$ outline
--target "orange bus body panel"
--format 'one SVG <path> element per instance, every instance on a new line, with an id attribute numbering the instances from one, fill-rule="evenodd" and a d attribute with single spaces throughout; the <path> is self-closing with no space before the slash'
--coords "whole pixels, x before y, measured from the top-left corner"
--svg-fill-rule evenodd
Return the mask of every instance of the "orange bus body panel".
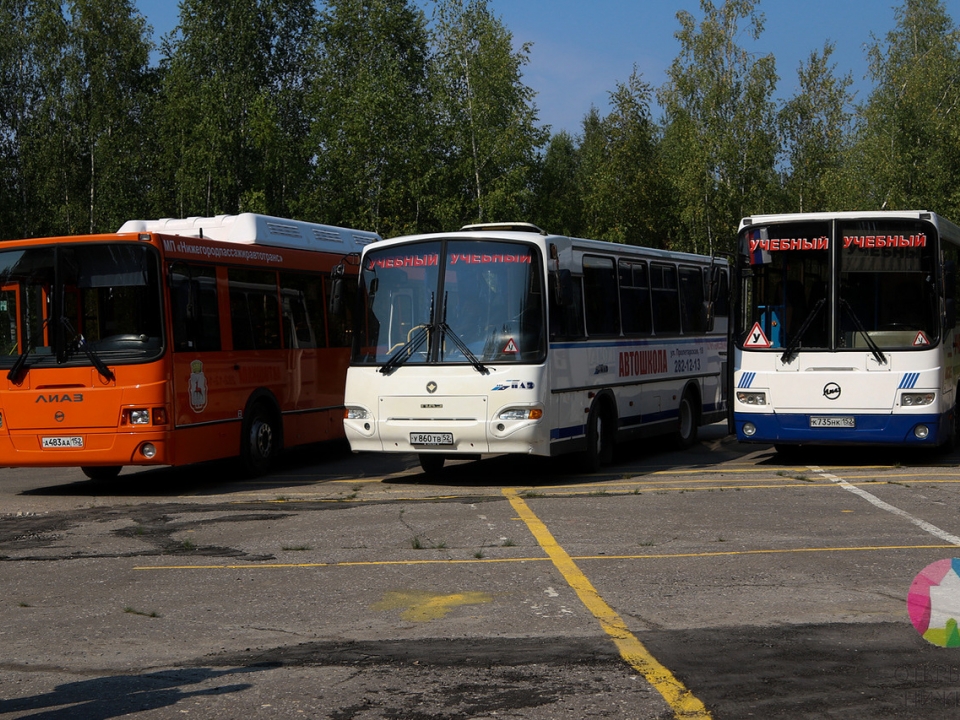
<path id="1" fill-rule="evenodd" d="M 94 366 L 75 364 L 84 354 L 73 352 L 74 362 L 65 365 L 33 364 L 18 378 L 8 379 L 8 367 L 0 369 L 0 466 L 68 467 L 72 466 L 181 465 L 240 456 L 243 421 L 253 397 L 274 397 L 281 417 L 284 447 L 343 438 L 343 398 L 349 347 L 293 348 L 243 351 L 233 350 L 227 268 L 309 273 L 319 285 L 347 253 L 234 244 L 201 237 L 142 233 L 51 238 L 5 242 L 0 250 L 86 243 L 132 243 L 152 246 L 159 253 L 163 322 L 162 354 L 146 361 L 105 361 L 114 378 L 106 379 Z M 174 350 L 168 273 L 174 264 L 215 267 L 222 349 L 215 351 Z M 142 425 L 131 424 L 125 410 L 148 409 L 152 421 Z M 156 452 L 149 458 L 141 450 L 148 442 Z M 46 344 L 52 322 L 44 326 L 43 337 Z"/>

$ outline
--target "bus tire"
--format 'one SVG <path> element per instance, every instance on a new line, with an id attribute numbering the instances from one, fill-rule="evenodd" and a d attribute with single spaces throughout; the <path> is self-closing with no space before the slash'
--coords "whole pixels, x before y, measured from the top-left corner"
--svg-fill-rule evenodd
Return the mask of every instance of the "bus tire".
<path id="1" fill-rule="evenodd" d="M 420 453 L 418 457 L 421 468 L 426 475 L 431 476 L 438 474 L 442 469 L 446 459 L 444 455 L 432 453 Z"/>
<path id="2" fill-rule="evenodd" d="M 586 433 L 586 447 L 580 456 L 580 467 L 583 472 L 592 473 L 598 472 L 602 465 L 611 463 L 613 458 L 613 427 L 610 413 L 606 412 L 602 402 L 594 402 L 588 417 Z"/>
<path id="3" fill-rule="evenodd" d="M 81 471 L 91 480 L 103 482 L 107 481 L 111 481 L 117 478 L 123 466 L 81 466 Z"/>
<path id="4" fill-rule="evenodd" d="M 676 436 L 676 442 L 680 449 L 688 449 L 697 441 L 700 418 L 699 404 L 695 392 L 688 388 L 684 392 L 679 405 L 679 424 Z"/>
<path id="5" fill-rule="evenodd" d="M 257 400 L 245 415 L 242 427 L 240 460 L 244 474 L 251 478 L 266 473 L 273 464 L 280 452 L 282 445 L 280 419 L 265 400 Z"/>

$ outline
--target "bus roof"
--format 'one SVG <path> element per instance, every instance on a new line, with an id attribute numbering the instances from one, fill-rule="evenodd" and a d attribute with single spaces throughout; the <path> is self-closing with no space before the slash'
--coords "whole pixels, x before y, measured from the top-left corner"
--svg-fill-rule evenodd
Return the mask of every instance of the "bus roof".
<path id="1" fill-rule="evenodd" d="M 816 212 L 804 213 L 762 214 L 742 218 L 740 225 L 740 231 L 749 226 L 764 224 L 824 220 L 903 219 L 932 220 L 940 230 L 942 235 L 949 237 L 954 242 L 960 242 L 960 228 L 952 222 L 934 212 L 923 210 L 873 210 L 867 211 Z"/>
<path id="2" fill-rule="evenodd" d="M 597 252 L 618 252 L 626 254 L 640 254 L 665 260 L 699 262 L 709 261 L 711 257 L 687 252 L 675 251 L 597 240 L 550 234 L 531 224 L 511 222 L 512 223 L 489 223 L 478 225 L 467 225 L 456 231 L 401 236 L 385 240 L 377 244 L 386 246 L 444 238 L 469 239 L 486 239 L 517 242 L 531 242 L 546 247 L 550 242 L 561 246 Z M 727 264 L 727 259 L 717 256 L 714 260 L 717 264 Z"/>
<path id="3" fill-rule="evenodd" d="M 371 232 L 250 213 L 243 213 L 235 215 L 220 215 L 213 217 L 166 218 L 155 220 L 129 220 L 119 228 L 118 233 L 150 233 L 208 239 L 239 244 L 254 244 L 310 250 L 335 251 L 347 253 L 361 251 L 364 245 L 380 240 L 379 235 Z"/>

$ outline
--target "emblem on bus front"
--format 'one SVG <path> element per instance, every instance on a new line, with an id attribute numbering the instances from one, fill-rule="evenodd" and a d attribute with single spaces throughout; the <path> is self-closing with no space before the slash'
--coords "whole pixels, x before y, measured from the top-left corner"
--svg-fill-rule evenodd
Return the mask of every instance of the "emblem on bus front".
<path id="1" fill-rule="evenodd" d="M 824 386 L 823 392 L 823 396 L 830 400 L 835 400 L 841 396 L 841 388 L 837 383 L 831 382 Z"/>
<path id="2" fill-rule="evenodd" d="M 438 388 L 437 383 L 433 381 L 429 381 L 426 386 L 426 389 L 428 393 L 432 394 L 436 392 Z"/>

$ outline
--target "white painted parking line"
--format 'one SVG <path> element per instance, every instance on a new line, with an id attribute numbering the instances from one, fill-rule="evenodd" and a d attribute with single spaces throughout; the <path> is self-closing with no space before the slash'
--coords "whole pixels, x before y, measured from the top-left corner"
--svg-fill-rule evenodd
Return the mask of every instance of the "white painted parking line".
<path id="1" fill-rule="evenodd" d="M 947 532 L 938 527 L 884 501 L 861 488 L 855 486 L 843 479 L 816 466 L 808 466 L 811 471 L 828 480 L 837 484 L 846 490 L 866 500 L 875 506 L 881 509 L 903 518 L 932 535 L 954 545 L 960 546 L 960 537 Z"/>

